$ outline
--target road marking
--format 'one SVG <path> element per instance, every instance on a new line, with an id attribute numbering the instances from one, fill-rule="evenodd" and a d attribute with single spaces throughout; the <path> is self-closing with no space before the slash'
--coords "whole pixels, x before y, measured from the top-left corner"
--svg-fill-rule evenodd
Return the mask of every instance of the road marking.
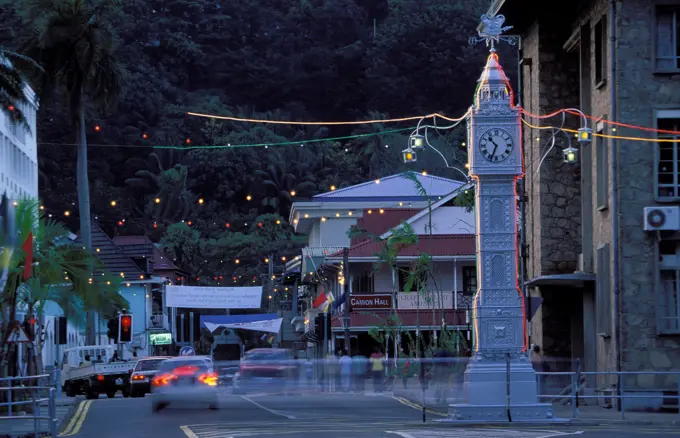
<path id="1" fill-rule="evenodd" d="M 180 428 L 185 434 L 188 438 L 199 438 L 189 427 L 185 425 L 186 426 L 180 426 Z"/>
<path id="2" fill-rule="evenodd" d="M 550 433 L 547 435 L 543 435 L 535 438 L 550 438 L 568 436 L 578 435 L 582 435 L 585 431 L 568 432 L 548 431 L 539 431 L 542 432 L 546 432 Z"/>
<path id="3" fill-rule="evenodd" d="M 69 423 L 65 431 L 57 436 L 73 436 L 79 432 L 86 417 L 89 409 L 93 401 L 92 400 L 88 400 L 81 403 L 76 413 Z"/>
<path id="4" fill-rule="evenodd" d="M 70 419 L 69 423 L 65 429 L 59 436 L 64 436 L 70 433 L 70 432 L 75 424 L 78 417 L 87 401 L 83 402 L 80 402 L 76 411 L 72 418 Z"/>
<path id="5" fill-rule="evenodd" d="M 258 407 L 272 414 L 284 417 L 290 420 L 294 420 L 297 418 L 294 416 L 283 413 L 282 412 L 270 409 L 260 404 L 246 396 L 242 396 L 242 398 L 248 401 Z"/>
<path id="6" fill-rule="evenodd" d="M 417 438 L 412 435 L 405 432 L 391 431 L 384 431 L 389 434 L 394 434 L 402 437 L 403 438 Z"/>
<path id="7" fill-rule="evenodd" d="M 422 405 L 412 402 L 404 398 L 400 397 L 392 396 L 393 399 L 404 405 L 420 411 L 422 411 Z M 434 414 L 439 416 L 448 417 L 448 414 L 444 413 L 435 410 L 429 409 L 425 409 L 426 413 Z"/>

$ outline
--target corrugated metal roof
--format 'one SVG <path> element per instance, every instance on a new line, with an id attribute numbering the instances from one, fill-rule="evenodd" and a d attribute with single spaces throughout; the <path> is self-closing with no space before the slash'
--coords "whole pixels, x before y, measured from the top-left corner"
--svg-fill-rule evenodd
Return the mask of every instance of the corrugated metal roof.
<path id="1" fill-rule="evenodd" d="M 345 202 L 354 200 L 367 201 L 392 200 L 399 201 L 412 201 L 425 200 L 429 197 L 445 196 L 463 184 L 463 182 L 431 175 L 415 174 L 418 180 L 428 194 L 422 197 L 413 181 L 406 177 L 407 173 L 401 173 L 376 180 L 320 194 L 313 196 L 312 201 L 335 202 Z"/>
<path id="2" fill-rule="evenodd" d="M 108 271 L 113 275 L 117 275 L 123 273 L 125 279 L 132 280 L 139 280 L 143 274 L 145 278 L 149 274 L 144 272 L 133 260 L 124 253 L 102 229 L 95 221 L 92 221 L 92 248 L 94 253 Z M 80 237 L 75 240 L 81 242 Z"/>
<path id="3" fill-rule="evenodd" d="M 476 244 L 475 235 L 419 235 L 417 244 L 407 246 L 401 249 L 398 256 L 407 257 L 419 256 L 424 253 L 433 256 L 468 256 L 476 254 Z M 367 240 L 350 248 L 349 257 L 372 257 L 379 253 L 385 243 L 371 240 Z M 338 252 L 330 257 L 336 257 L 342 255 Z"/>
<path id="4" fill-rule="evenodd" d="M 146 236 L 115 236 L 112 241 L 117 245 L 120 246 L 125 253 L 130 256 L 145 256 L 150 258 L 154 270 L 179 270 L 179 269 L 163 251 Z"/>

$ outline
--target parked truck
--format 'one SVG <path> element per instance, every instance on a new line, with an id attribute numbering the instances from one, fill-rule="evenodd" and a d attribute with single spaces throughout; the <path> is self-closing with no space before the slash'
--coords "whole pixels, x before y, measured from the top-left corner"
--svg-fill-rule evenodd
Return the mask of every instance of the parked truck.
<path id="1" fill-rule="evenodd" d="M 129 382 L 132 371 L 136 365 L 136 361 L 129 362 L 125 361 L 109 362 L 113 356 L 114 346 L 82 346 L 68 349 L 64 351 L 61 367 L 61 384 L 63 390 L 70 398 L 82 393 L 89 399 L 96 399 L 101 394 L 105 394 L 112 399 L 120 389 L 124 397 L 129 397 Z M 89 356 L 89 362 L 85 359 Z"/>

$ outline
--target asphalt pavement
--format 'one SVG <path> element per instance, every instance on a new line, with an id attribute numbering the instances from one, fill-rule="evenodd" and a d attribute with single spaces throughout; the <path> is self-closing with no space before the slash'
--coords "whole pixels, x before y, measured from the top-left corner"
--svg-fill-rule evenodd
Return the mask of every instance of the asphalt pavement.
<path id="1" fill-rule="evenodd" d="M 643 436 L 666 437 L 678 437 L 677 427 L 616 425 L 612 426 L 590 426 L 568 425 L 532 427 L 461 427 L 438 422 L 443 416 L 428 412 L 427 422 L 422 424 L 422 412 L 407 402 L 387 394 L 370 394 L 315 393 L 300 395 L 259 395 L 241 396 L 224 393 L 219 411 L 213 411 L 201 406 L 170 406 L 159 413 L 152 414 L 150 398 L 105 398 L 81 402 L 76 413 L 60 435 L 84 438 L 116 438 L 125 436 L 136 437 L 191 438 L 266 437 L 282 436 L 308 438 L 323 436 L 327 438 L 344 438 L 348 436 L 371 437 L 434 438 L 458 437 L 473 438 L 549 438 L 565 436 L 635 438 Z"/>

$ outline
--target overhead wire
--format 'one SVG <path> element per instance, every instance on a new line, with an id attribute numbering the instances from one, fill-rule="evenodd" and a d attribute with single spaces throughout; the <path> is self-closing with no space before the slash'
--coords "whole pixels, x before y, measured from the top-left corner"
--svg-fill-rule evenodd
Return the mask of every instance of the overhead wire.
<path id="1" fill-rule="evenodd" d="M 574 109 L 561 109 L 545 115 L 538 115 L 527 111 L 523 108 L 520 109 L 522 113 L 534 119 L 545 119 L 554 117 L 562 113 L 566 113 L 579 116 L 599 122 L 603 122 L 605 124 L 633 129 L 644 131 L 676 135 L 680 135 L 680 131 L 669 130 L 654 128 L 631 124 L 609 120 L 602 118 L 588 115 Z"/>

